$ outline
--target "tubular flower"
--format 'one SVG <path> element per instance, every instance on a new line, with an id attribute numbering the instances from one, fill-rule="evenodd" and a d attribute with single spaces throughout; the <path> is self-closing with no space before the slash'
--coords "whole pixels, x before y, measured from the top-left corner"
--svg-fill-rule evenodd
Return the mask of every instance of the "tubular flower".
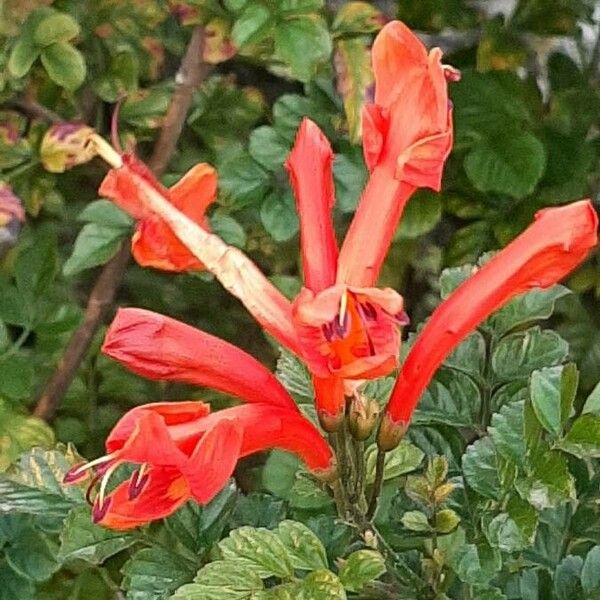
<path id="1" fill-rule="evenodd" d="M 94 472 L 88 490 L 88 500 L 97 487 L 97 493 L 93 501 L 92 515 L 94 522 L 116 529 L 129 529 L 169 515 L 191 498 L 202 504 L 209 502 L 226 484 L 240 458 L 255 452 L 275 447 L 294 452 L 316 473 L 324 477 L 330 476 L 333 469 L 333 456 L 330 448 L 315 427 L 297 412 L 265 404 L 242 405 L 211 414 L 209 406 L 201 402 L 152 403 L 135 408 L 123 416 L 106 439 L 106 456 L 73 468 L 65 475 L 65 483 L 76 483 L 85 479 L 90 472 Z M 122 464 L 137 465 L 130 478 L 107 493 L 110 478 Z"/>
<path id="2" fill-rule="evenodd" d="M 295 197 L 299 216 L 304 287 L 293 302 L 292 315 L 300 347 L 300 352 L 313 376 L 317 409 L 323 427 L 328 430 L 335 429 L 344 407 L 344 379 L 374 378 L 388 373 L 396 367 L 400 342 L 399 326 L 406 323 L 402 297 L 393 290 L 355 287 L 335 283 L 337 271 L 337 246 L 331 212 L 335 203 L 332 172 L 333 153 L 327 140 L 316 124 L 305 117 L 298 131 L 294 146 L 286 163 Z"/>
<path id="3" fill-rule="evenodd" d="M 534 223 L 505 248 L 493 257 L 438 307 L 419 334 L 404 363 L 391 395 L 379 434 L 379 443 L 383 450 L 395 447 L 406 429 L 420 397 L 439 366 L 460 342 L 493 312 L 518 295 L 534 288 L 546 288 L 552 286 L 574 269 L 597 243 L 598 217 L 590 201 L 583 200 L 562 207 L 543 209 L 536 214 Z"/>
<path id="4" fill-rule="evenodd" d="M 439 191 L 444 163 L 453 145 L 452 112 L 447 93 L 447 80 L 458 80 L 459 71 L 441 64 L 441 51 L 436 47 L 428 53 L 418 38 L 402 22 L 392 21 L 384 27 L 375 40 L 372 51 L 372 59 L 375 82 L 375 94 L 374 103 L 366 105 L 363 112 L 363 149 L 366 163 L 371 173 L 340 253 L 338 281 L 357 286 L 369 286 L 375 283 L 405 205 L 415 190 L 424 187 Z"/>
<path id="5" fill-rule="evenodd" d="M 276 405 L 293 412 L 298 412 L 296 404 L 272 373 L 254 358 L 231 344 L 176 320 L 147 310 L 132 308 L 126 308 L 118 311 L 106 334 L 102 349 L 104 353 L 139 375 L 150 379 L 178 381 L 212 388 L 238 397 L 248 402 Z"/>
<path id="6" fill-rule="evenodd" d="M 109 172 L 99 188 L 99 193 L 114 200 L 122 209 L 138 220 L 136 230 L 132 239 L 132 254 L 140 265 L 175 272 L 204 269 L 204 265 L 187 248 L 177 237 L 160 217 L 149 211 L 137 200 L 138 194 L 135 180 L 129 176 L 129 172 L 135 172 L 158 192 L 166 198 L 186 216 L 204 229 L 208 230 L 208 222 L 205 216 L 206 210 L 216 198 L 217 180 L 216 170 L 205 163 L 197 164 L 186 173 L 181 180 L 167 190 L 154 177 L 147 167 L 131 154 L 123 154 L 122 159 L 128 170 L 114 169 Z"/>

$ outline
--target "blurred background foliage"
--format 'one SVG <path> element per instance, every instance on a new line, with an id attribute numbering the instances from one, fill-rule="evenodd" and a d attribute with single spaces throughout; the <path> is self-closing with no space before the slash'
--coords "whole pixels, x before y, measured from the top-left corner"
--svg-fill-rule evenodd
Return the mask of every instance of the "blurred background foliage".
<path id="1" fill-rule="evenodd" d="M 123 98 L 118 121 L 121 144 L 149 157 L 178 78 L 177 71 L 193 28 L 202 27 L 205 76 L 193 100 L 176 152 L 162 180 L 171 185 L 193 164 L 204 160 L 216 166 L 220 176 L 219 197 L 210 214 L 211 227 L 229 242 L 245 249 L 289 297 L 299 289 L 298 222 L 284 164 L 301 117 L 308 115 L 325 131 L 335 149 L 336 225 L 341 240 L 367 178 L 360 143 L 360 108 L 373 91 L 368 48 L 386 19 L 400 18 L 417 31 L 427 45 L 442 47 L 446 62 L 462 70 L 462 81 L 451 85 L 456 141 L 445 171 L 442 193 L 419 192 L 409 204 L 380 280 L 403 293 L 413 325 L 423 320 L 440 298 L 438 279 L 441 269 L 475 262 L 484 252 L 502 247 L 527 225 L 537 209 L 586 197 L 600 198 L 600 121 L 598 9 L 596 0 L 417 0 L 370 2 L 307 0 L 94 0 L 0 0 L 0 176 L 22 200 L 28 216 L 18 235 L 12 229 L 0 259 L 0 470 L 6 469 L 28 446 L 71 442 L 88 458 L 100 453 L 105 435 L 125 409 L 151 400 L 205 398 L 224 404 L 228 399 L 178 384 L 148 382 L 125 371 L 98 353 L 104 330 L 99 330 L 50 427 L 29 416 L 81 318 L 90 291 L 100 271 L 131 232 L 130 220 L 95 193 L 106 167 L 97 161 L 60 174 L 45 169 L 51 158 L 40 150 L 42 136 L 54 119 L 82 121 L 108 137 L 115 102 Z M 145 307 L 191 323 L 231 341 L 273 366 L 278 353 L 239 304 L 207 274 L 168 275 L 129 263 L 115 304 Z M 600 377 L 600 260 L 597 253 L 566 283 L 575 293 L 558 299 L 554 322 L 580 369 L 580 392 L 588 394 Z M 83 571 L 87 584 L 72 584 L 71 598 L 83 598 L 76 589 L 108 590 L 103 571 Z M 34 531 L 52 551 L 53 519 L 35 515 L 44 522 Z M 39 560 L 38 582 L 48 578 L 56 565 Z M 31 517 L 1 527 L 32 528 Z"/>

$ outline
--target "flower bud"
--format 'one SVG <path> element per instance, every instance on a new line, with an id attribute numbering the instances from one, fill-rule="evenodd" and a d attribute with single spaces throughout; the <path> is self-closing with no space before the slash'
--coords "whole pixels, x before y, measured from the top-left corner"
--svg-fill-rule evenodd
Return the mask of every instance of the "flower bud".
<path id="1" fill-rule="evenodd" d="M 377 442 L 380 449 L 385 452 L 390 451 L 397 447 L 404 436 L 408 427 L 408 425 L 400 421 L 395 423 L 391 418 L 390 415 L 386 413 L 381 420 L 377 437 Z"/>
<path id="2" fill-rule="evenodd" d="M 45 134 L 40 147 L 40 156 L 42 164 L 47 171 L 55 173 L 61 173 L 75 166 L 88 162 L 97 154 L 96 147 L 90 141 L 95 132 L 93 129 L 81 123 L 69 122 L 54 124 Z"/>
<path id="3" fill-rule="evenodd" d="M 4 256 L 8 250 L 16 244 L 21 227 L 21 225 L 25 220 L 25 213 L 21 201 L 13 192 L 10 186 L 4 182 L 0 182 L 0 259 Z"/>
<path id="4" fill-rule="evenodd" d="M 367 398 L 357 393 L 351 401 L 348 424 L 351 435 L 357 440 L 364 441 L 370 436 L 372 432 L 380 412 L 379 404 L 376 400 Z"/>

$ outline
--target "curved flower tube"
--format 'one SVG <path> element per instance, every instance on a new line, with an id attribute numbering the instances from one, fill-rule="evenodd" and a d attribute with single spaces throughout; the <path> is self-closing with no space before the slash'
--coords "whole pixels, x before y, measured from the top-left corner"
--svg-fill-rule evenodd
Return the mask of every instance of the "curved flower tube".
<path id="1" fill-rule="evenodd" d="M 100 186 L 99 193 L 112 200 L 135 219 L 151 223 L 149 231 L 142 226 L 138 240 L 141 245 L 143 232 L 152 233 L 158 226 L 162 231 L 163 239 L 155 244 L 144 237 L 142 242 L 153 251 L 173 248 L 163 241 L 168 229 L 180 243 L 186 254 L 178 256 L 178 266 L 189 265 L 192 260 L 190 255 L 197 260 L 197 265 L 202 265 L 214 274 L 227 290 L 241 301 L 260 324 L 284 346 L 297 353 L 298 349 L 297 341 L 291 318 L 291 304 L 269 281 L 249 258 L 237 248 L 228 245 L 217 236 L 209 232 L 194 220 L 198 215 L 184 213 L 175 206 L 169 192 L 158 183 L 148 168 L 139 161 L 126 155 L 121 156 L 101 138 L 95 135 L 94 140 L 99 154 L 113 166 Z M 189 180 L 180 182 L 181 188 L 174 187 L 176 196 L 188 198 L 189 189 L 188 182 L 192 182 L 193 176 Z M 154 260 L 154 266 L 158 266 L 158 260 Z"/>
<path id="2" fill-rule="evenodd" d="M 363 113 L 363 149 L 366 163 L 371 174 L 341 249 L 337 275 L 338 281 L 351 285 L 366 287 L 374 285 L 406 203 L 417 188 L 426 187 L 439 191 L 443 167 L 452 145 L 452 113 L 447 93 L 447 80 L 457 80 L 460 74 L 455 69 L 441 65 L 441 51 L 436 47 L 428 53 L 422 43 L 408 27 L 398 20 L 385 25 L 376 38 L 372 50 L 372 59 L 375 82 L 375 103 L 365 106 Z"/>
<path id="3" fill-rule="evenodd" d="M 486 318 L 516 296 L 534 288 L 546 288 L 555 284 L 582 262 L 597 242 L 598 215 L 589 200 L 583 200 L 565 206 L 541 210 L 535 216 L 534 223 L 461 285 L 436 309 L 419 334 L 403 365 L 389 400 L 379 434 L 379 445 L 384 451 L 395 447 L 406 430 L 419 399 L 437 369 L 454 348 Z"/>
<path id="4" fill-rule="evenodd" d="M 248 402 L 276 405 L 293 412 L 299 412 L 296 404 L 275 376 L 254 358 L 240 349 L 216 337 L 171 318 L 148 310 L 133 308 L 119 309 L 107 332 L 102 348 L 103 352 L 137 374 L 150 379 L 178 381 L 212 388 L 238 397 Z"/>
<path id="5" fill-rule="evenodd" d="M 330 477 L 334 470 L 334 461 L 331 449 L 314 426 L 297 412 L 264 404 L 243 405 L 210 414 L 210 407 L 202 402 L 152 403 L 135 408 L 123 416 L 113 429 L 106 442 L 106 456 L 73 468 L 65 475 L 65 483 L 71 484 L 84 480 L 92 469 L 96 472 L 89 485 L 88 499 L 94 489 L 98 488 L 93 504 L 92 515 L 94 521 L 113 529 L 129 529 L 169 515 L 190 499 L 202 504 L 209 502 L 226 484 L 240 458 L 255 452 L 275 447 L 295 453 L 319 476 Z M 108 482 L 118 467 L 126 463 L 138 465 L 130 478 L 107 494 Z"/>

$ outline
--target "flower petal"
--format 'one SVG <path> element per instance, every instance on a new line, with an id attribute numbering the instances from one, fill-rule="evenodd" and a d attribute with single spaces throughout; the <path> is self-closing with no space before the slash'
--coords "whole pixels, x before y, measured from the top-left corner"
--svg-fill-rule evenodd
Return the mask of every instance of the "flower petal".
<path id="1" fill-rule="evenodd" d="M 243 439 L 243 431 L 236 421 L 224 418 L 219 421 L 202 436 L 183 471 L 194 498 L 201 504 L 205 504 L 212 500 L 225 485 L 232 475 L 240 455 Z"/>
<path id="2" fill-rule="evenodd" d="M 324 430 L 330 432 L 336 431 L 343 416 L 345 407 L 344 385 L 344 381 L 341 377 L 331 376 L 322 378 L 315 376 L 312 378 L 315 397 L 315 405 L 320 423 Z"/>
<path id="3" fill-rule="evenodd" d="M 332 169 L 333 153 L 328 141 L 317 125 L 308 118 L 304 118 L 299 128 L 294 146 L 285 164 L 289 174 L 296 201 L 297 210 L 300 221 L 302 254 L 305 286 L 314 292 L 318 292 L 332 285 L 335 280 L 338 253 L 331 213 L 335 202 Z"/>
<path id="4" fill-rule="evenodd" d="M 585 200 L 561 207 L 544 209 L 536 214 L 534 223 L 465 282 L 436 309 L 419 334 L 403 365 L 386 410 L 389 419 L 400 427 L 406 427 L 421 395 L 442 362 L 463 339 L 487 317 L 517 295 L 537 287 L 546 288 L 555 284 L 577 266 L 597 243 L 598 217 L 590 201 Z"/>
<path id="5" fill-rule="evenodd" d="M 217 174 L 215 169 L 207 163 L 199 163 L 192 167 L 179 181 L 169 188 L 169 195 L 172 203 L 192 220 L 201 225 L 205 225 L 205 214 L 207 209 L 215 201 L 217 190 Z"/>
<path id="6" fill-rule="evenodd" d="M 286 407 L 291 411 L 297 411 L 296 404 L 271 372 L 251 356 L 227 342 L 171 318 L 146 310 L 130 308 L 119 310 L 106 335 L 102 349 L 104 353 L 138 374 L 154 380 L 174 380 L 212 388 L 238 397 L 248 402 L 259 402 Z"/>

